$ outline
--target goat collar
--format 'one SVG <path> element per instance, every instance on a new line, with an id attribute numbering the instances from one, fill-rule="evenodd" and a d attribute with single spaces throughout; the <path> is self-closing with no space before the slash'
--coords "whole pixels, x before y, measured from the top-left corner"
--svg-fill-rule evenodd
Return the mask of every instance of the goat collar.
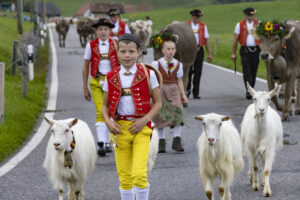
<path id="1" fill-rule="evenodd" d="M 72 133 L 73 139 L 71 144 L 70 145 L 70 149 L 68 152 L 67 149 L 64 153 L 64 167 L 69 167 L 69 169 L 71 169 L 73 165 L 73 160 L 71 156 L 71 154 L 74 150 L 76 145 L 76 143 L 73 131 L 71 131 Z"/>

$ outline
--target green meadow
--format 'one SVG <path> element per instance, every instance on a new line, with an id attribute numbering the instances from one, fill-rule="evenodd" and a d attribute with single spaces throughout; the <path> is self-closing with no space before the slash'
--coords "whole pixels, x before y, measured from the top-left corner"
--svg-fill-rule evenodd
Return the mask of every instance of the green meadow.
<path id="1" fill-rule="evenodd" d="M 45 82 L 47 69 L 49 61 L 48 60 L 49 56 L 48 41 L 44 47 L 40 49 L 39 53 L 36 58 L 35 67 L 35 76 L 34 80 L 28 83 L 28 94 L 27 98 L 23 98 L 21 90 L 21 78 L 18 69 L 15 76 L 10 75 L 11 70 L 10 66 L 11 62 L 12 44 L 14 40 L 19 40 L 20 37 L 17 32 L 17 23 L 16 19 L 9 17 L 5 18 L 0 16 L 0 62 L 4 62 L 7 69 L 5 75 L 5 94 L 4 117 L 4 123 L 0 125 L 0 162 L 15 152 L 28 138 L 32 132 L 38 118 L 44 107 L 46 96 L 46 87 Z M 23 32 L 25 33 L 31 31 L 33 27 L 33 24 L 28 22 L 23 22 Z"/>

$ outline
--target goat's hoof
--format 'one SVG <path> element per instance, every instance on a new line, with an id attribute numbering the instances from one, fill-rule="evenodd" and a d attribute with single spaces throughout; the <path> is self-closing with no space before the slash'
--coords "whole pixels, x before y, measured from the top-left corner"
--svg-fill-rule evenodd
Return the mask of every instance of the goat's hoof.
<path id="1" fill-rule="evenodd" d="M 206 191 L 207 198 L 210 200 L 212 200 L 212 191 Z"/>
<path id="2" fill-rule="evenodd" d="M 264 197 L 271 197 L 272 196 L 270 186 L 266 186 L 265 188 L 264 186 L 264 192 L 263 193 Z"/>
<path id="3" fill-rule="evenodd" d="M 252 190 L 255 191 L 259 191 L 260 189 L 258 182 L 257 184 L 253 184 L 252 186 Z"/>

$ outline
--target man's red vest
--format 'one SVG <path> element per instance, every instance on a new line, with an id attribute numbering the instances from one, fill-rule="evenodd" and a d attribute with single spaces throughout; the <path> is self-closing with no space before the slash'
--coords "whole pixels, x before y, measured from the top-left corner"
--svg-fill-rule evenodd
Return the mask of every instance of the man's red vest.
<path id="1" fill-rule="evenodd" d="M 122 36 L 124 33 L 125 35 L 125 26 L 126 24 L 120 20 L 119 20 L 118 24 L 119 23 L 118 33 L 117 31 L 117 36 L 119 39 L 121 35 Z M 114 34 L 111 29 L 110 35 L 111 37 L 115 35 Z"/>
<path id="2" fill-rule="evenodd" d="M 91 52 L 91 76 L 95 78 L 98 71 L 99 64 L 101 59 L 101 56 L 99 46 L 99 38 L 96 39 L 90 42 Z M 118 66 L 117 52 L 116 45 L 116 41 L 114 44 L 113 39 L 109 38 L 109 49 L 108 58 L 109 58 L 112 69 L 113 69 Z"/>
<path id="3" fill-rule="evenodd" d="M 246 44 L 246 40 L 248 35 L 248 31 L 246 21 L 246 19 L 243 20 L 239 22 L 240 24 L 240 29 L 239 42 L 241 46 L 245 46 Z M 260 43 L 260 40 L 255 39 L 256 46 L 257 45 L 261 44 Z M 254 26 L 258 25 L 257 24 L 257 20 L 255 18 L 254 20 Z"/>
<path id="4" fill-rule="evenodd" d="M 199 39 L 199 46 L 204 46 L 205 44 L 205 24 L 201 22 L 199 22 L 199 27 L 198 31 Z M 193 22 L 190 20 L 187 22 L 190 24 Z"/>
<path id="5" fill-rule="evenodd" d="M 145 115 L 149 112 L 151 108 L 150 99 L 149 89 L 145 72 L 140 64 L 137 64 L 137 70 L 134 77 L 130 88 L 131 90 L 131 94 L 135 108 L 135 116 L 141 116 Z M 122 95 L 122 89 L 120 77 L 119 73 L 120 69 L 120 65 L 107 74 L 108 87 L 109 109 L 110 116 L 115 120 L 117 108 Z M 147 72 L 149 75 L 149 79 L 150 77 L 150 71 L 147 67 Z"/>

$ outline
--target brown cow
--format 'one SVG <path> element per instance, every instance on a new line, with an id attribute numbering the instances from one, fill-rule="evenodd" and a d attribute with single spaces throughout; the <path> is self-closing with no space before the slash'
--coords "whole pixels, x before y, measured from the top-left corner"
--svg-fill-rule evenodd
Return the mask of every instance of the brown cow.
<path id="1" fill-rule="evenodd" d="M 95 30 L 92 26 L 95 22 L 94 20 L 87 18 L 85 19 L 80 19 L 77 23 L 77 32 L 79 36 L 79 39 L 82 47 L 84 48 L 86 46 L 88 39 L 89 35 L 90 36 L 92 41 L 93 39 L 95 34 Z"/>
<path id="2" fill-rule="evenodd" d="M 56 21 L 56 30 L 58 34 L 59 42 L 59 46 L 61 47 L 65 47 L 65 42 L 66 36 L 68 32 L 69 28 L 69 24 L 68 20 L 62 19 Z"/>
<path id="3" fill-rule="evenodd" d="M 275 105 L 278 110 L 282 111 L 282 120 L 288 120 L 289 112 L 289 108 L 291 107 L 291 103 L 290 98 L 294 88 L 297 88 L 296 96 L 295 114 L 300 114 L 300 55 L 300 22 L 290 20 L 283 24 L 283 28 L 286 32 L 286 34 L 282 39 L 277 35 L 273 35 L 269 36 L 259 35 L 261 42 L 262 50 L 260 56 L 261 59 L 265 60 L 267 68 L 267 79 L 269 90 L 273 90 L 276 82 L 279 84 L 286 82 L 286 85 L 284 93 L 284 105 L 279 105 L 276 95 L 272 99 Z M 298 79 L 296 87 L 295 85 L 296 79 Z"/>
<path id="4" fill-rule="evenodd" d="M 184 88 L 187 88 L 188 78 L 188 73 L 190 68 L 194 63 L 196 57 L 197 51 L 196 39 L 190 25 L 188 23 L 182 22 L 172 22 L 174 23 L 168 25 L 165 27 L 161 29 L 160 34 L 164 32 L 173 33 L 175 37 L 179 38 L 178 39 L 176 43 L 177 53 L 176 51 L 175 58 L 178 60 L 183 64 L 183 68 L 184 74 L 182 78 L 184 84 Z M 154 47 L 154 59 L 156 60 L 162 57 L 163 57 L 163 55 L 161 51 L 161 49 L 155 49 Z"/>

